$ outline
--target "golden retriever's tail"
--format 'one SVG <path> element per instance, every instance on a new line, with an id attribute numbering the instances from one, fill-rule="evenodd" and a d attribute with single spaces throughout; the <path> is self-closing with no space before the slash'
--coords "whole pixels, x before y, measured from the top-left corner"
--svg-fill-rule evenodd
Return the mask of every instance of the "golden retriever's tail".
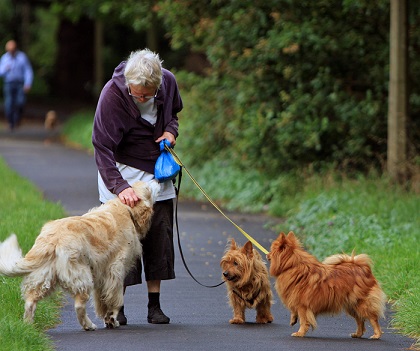
<path id="1" fill-rule="evenodd" d="M 26 274 L 31 271 L 25 270 L 21 270 L 17 264 L 23 259 L 22 255 L 22 251 L 18 243 L 16 235 L 13 234 L 3 242 L 0 245 L 0 274 L 8 276 L 18 276 Z"/>
<path id="2" fill-rule="evenodd" d="M 37 245 L 38 238 L 37 240 L 29 252 L 23 258 L 21 249 L 19 246 L 16 235 L 13 234 L 0 244 L 0 275 L 10 276 L 10 277 L 27 275 L 34 271 L 39 269 L 45 265 L 49 261 L 55 258 L 54 247 L 52 247 Z"/>

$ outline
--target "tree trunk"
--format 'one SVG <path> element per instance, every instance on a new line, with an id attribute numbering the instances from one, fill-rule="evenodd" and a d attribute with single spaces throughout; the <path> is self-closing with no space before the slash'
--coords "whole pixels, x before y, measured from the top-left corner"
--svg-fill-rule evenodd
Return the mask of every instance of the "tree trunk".
<path id="1" fill-rule="evenodd" d="M 154 52 L 158 52 L 159 50 L 158 27 L 157 29 L 157 17 L 154 11 L 152 14 L 152 19 L 150 24 L 147 30 L 147 46 L 150 50 Z"/>
<path id="2" fill-rule="evenodd" d="M 95 72 L 94 93 L 95 97 L 99 97 L 101 91 L 104 84 L 104 75 L 103 52 L 103 45 L 104 39 L 103 26 L 103 22 L 100 20 L 96 20 L 95 23 L 94 51 L 94 56 L 95 66 L 94 68 Z"/>
<path id="3" fill-rule="evenodd" d="M 406 128 L 407 120 L 408 95 L 407 90 L 407 68 L 408 64 L 407 43 L 407 23 L 408 19 L 407 0 L 391 0 L 390 23 L 391 21 L 390 36 L 390 75 L 389 88 L 388 111 L 388 138 L 387 161 L 387 169 L 391 177 L 400 182 L 405 182 L 407 175 L 407 132 Z"/>
<path id="4" fill-rule="evenodd" d="M 22 4 L 21 11 L 22 20 L 21 29 L 22 27 L 21 34 L 21 41 L 19 44 L 21 50 L 26 51 L 27 51 L 30 43 L 30 22 L 31 6 L 29 2 L 25 0 Z"/>
<path id="5" fill-rule="evenodd" d="M 65 19 L 62 20 L 58 31 L 58 49 L 53 82 L 53 91 L 56 96 L 73 100 L 77 99 L 84 100 L 91 100 L 93 96 L 94 84 L 94 34 L 95 30 L 93 21 L 85 17 L 74 23 Z"/>

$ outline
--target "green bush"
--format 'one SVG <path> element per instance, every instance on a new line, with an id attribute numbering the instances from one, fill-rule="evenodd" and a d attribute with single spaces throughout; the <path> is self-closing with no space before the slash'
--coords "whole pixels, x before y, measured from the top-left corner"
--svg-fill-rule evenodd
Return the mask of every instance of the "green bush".
<path id="1" fill-rule="evenodd" d="M 173 47 L 191 46 L 195 50 L 205 52 L 211 64 L 204 78 L 178 77 L 185 88 L 183 95 L 187 105 L 185 111 L 187 127 L 183 126 L 184 142 L 199 152 L 200 158 L 191 156 L 191 161 L 209 160 L 217 155 L 220 159 L 228 158 L 243 170 L 253 168 L 273 176 L 296 167 L 322 169 L 331 164 L 345 171 L 382 169 L 386 155 L 389 46 L 389 2 L 384 0 L 333 1 L 329 0 L 316 1 L 306 0 L 297 2 L 288 0 L 212 2 L 204 10 L 200 5 L 185 1 L 162 1 L 162 12 L 167 27 L 171 29 Z M 419 138 L 420 89 L 419 39 L 420 4 L 410 3 L 410 55 L 415 62 L 410 66 L 411 91 L 409 128 L 411 141 L 409 148 L 412 162 L 420 149 Z"/>

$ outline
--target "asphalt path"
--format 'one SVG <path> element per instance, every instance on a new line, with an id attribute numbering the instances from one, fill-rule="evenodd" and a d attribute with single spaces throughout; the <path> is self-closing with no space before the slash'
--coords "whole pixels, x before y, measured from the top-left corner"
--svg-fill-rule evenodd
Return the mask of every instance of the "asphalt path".
<path id="1" fill-rule="evenodd" d="M 354 320 L 343 314 L 335 317 L 323 316 L 318 318 L 318 329 L 309 332 L 305 338 L 290 337 L 299 327 L 289 327 L 289 313 L 282 305 L 273 288 L 275 303 L 272 307 L 274 323 L 261 325 L 255 323 L 255 310 L 247 310 L 245 325 L 230 325 L 228 321 L 233 315 L 228 303 L 225 286 L 206 288 L 199 285 L 191 278 L 182 264 L 179 253 L 176 248 L 176 279 L 162 283 L 161 296 L 161 308 L 172 319 L 169 325 L 153 325 L 147 323 L 147 291 L 145 285 L 128 286 L 125 297 L 125 308 L 129 325 L 110 330 L 103 327 L 103 323 L 95 316 L 93 308 L 89 306 L 89 315 L 98 328 L 95 332 L 84 332 L 77 321 L 71 299 L 62 307 L 61 324 L 47 332 L 58 351 L 88 350 L 93 351 L 122 350 L 126 351 L 135 350 L 244 350 L 345 351 L 350 350 L 391 351 L 408 349 L 414 341 L 398 334 L 388 326 L 393 315 L 388 311 L 385 319 L 380 321 L 384 334 L 380 340 L 368 340 L 373 333 L 371 326 L 367 322 L 367 331 L 363 339 L 352 339 L 349 335 L 357 329 Z M 35 184 L 48 200 L 61 204 L 69 215 L 79 215 L 98 205 L 97 182 L 97 172 L 92 155 L 66 147 L 57 142 L 57 132 L 48 132 L 38 125 L 24 125 L 13 133 L 0 126 L 0 155 L 12 169 Z M 220 260 L 230 236 L 243 245 L 246 241 L 245 237 L 209 204 L 180 201 L 178 213 L 181 241 L 185 258 L 190 269 L 197 279 L 208 286 L 221 282 Z M 229 213 L 229 217 L 269 250 L 270 242 L 278 235 L 271 227 L 278 220 L 265 216 Z M 189 181 L 185 174 L 183 182 Z"/>

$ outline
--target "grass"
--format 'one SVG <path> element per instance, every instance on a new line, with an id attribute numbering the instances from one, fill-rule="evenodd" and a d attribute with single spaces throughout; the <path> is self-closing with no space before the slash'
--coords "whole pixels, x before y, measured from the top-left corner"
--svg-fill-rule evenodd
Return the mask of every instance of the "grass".
<path id="1" fill-rule="evenodd" d="M 81 111 L 76 113 L 64 124 L 62 132 L 65 141 L 69 144 L 74 147 L 80 147 L 86 150 L 94 151 L 91 143 L 92 125 L 94 113 L 93 111 Z"/>
<path id="2" fill-rule="evenodd" d="M 65 214 L 63 209 L 59 206 L 46 201 L 42 197 L 41 193 L 28 181 L 20 177 L 6 166 L 4 162 L 0 157 L 0 177 L 4 185 L 0 199 L 0 211 L 1 215 L 0 228 L 0 241 L 2 241 L 12 233 L 16 233 L 23 252 L 27 252 L 32 245 L 42 226 L 47 220 L 63 217 Z M 24 308 L 24 303 L 21 297 L 20 288 L 21 278 L 0 277 L 0 308 L 2 312 L 0 320 L 0 342 L 2 351 L 46 351 L 54 349 L 49 338 L 45 335 L 44 331 L 55 326 L 59 321 L 59 308 L 62 297 L 58 293 L 38 304 L 34 325 L 25 324 L 22 319 Z"/>

